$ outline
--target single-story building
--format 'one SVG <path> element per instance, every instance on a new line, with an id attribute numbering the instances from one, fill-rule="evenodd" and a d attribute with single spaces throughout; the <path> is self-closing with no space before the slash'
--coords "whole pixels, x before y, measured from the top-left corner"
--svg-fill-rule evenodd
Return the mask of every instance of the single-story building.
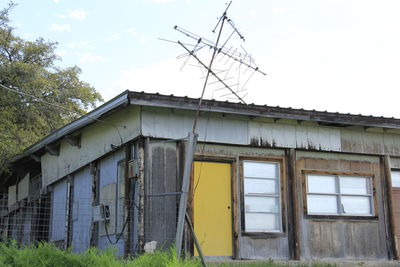
<path id="1" fill-rule="evenodd" d="M 386 260 L 399 258 L 400 216 L 400 119 L 335 113 L 208 100 L 203 100 L 198 125 L 198 139 L 192 169 L 188 209 L 198 239 L 206 256 L 239 259 L 341 259 Z M 30 243 L 42 240 L 50 241 L 61 247 L 72 247 L 77 253 L 92 246 L 103 248 L 115 245 L 120 255 L 140 253 L 147 242 L 157 241 L 157 247 L 167 247 L 174 243 L 176 231 L 184 158 L 188 133 L 191 129 L 198 103 L 198 99 L 140 92 L 126 91 L 96 109 L 47 136 L 13 159 L 11 174 L 1 174 L 0 179 L 0 235 L 2 239 L 13 238 L 22 243 Z M 191 236 L 187 230 L 184 236 L 183 252 L 187 255 L 198 255 Z"/>

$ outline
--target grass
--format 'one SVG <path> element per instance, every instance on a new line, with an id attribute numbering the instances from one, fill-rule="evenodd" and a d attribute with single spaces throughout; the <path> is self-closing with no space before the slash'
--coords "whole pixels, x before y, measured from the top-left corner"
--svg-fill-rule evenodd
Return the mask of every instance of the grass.
<path id="1" fill-rule="evenodd" d="M 179 267 L 200 267 L 201 265 L 197 259 L 190 259 L 178 261 L 175 250 L 165 251 L 157 251 L 152 254 L 143 254 L 137 258 L 127 259 L 120 259 L 115 255 L 115 251 L 110 249 L 103 251 L 95 248 L 91 248 L 83 253 L 72 253 L 71 250 L 63 250 L 59 249 L 50 243 L 41 243 L 36 246 L 26 246 L 20 247 L 13 241 L 8 243 L 0 243 L 0 267 L 29 267 L 33 266 L 38 267 L 90 267 L 94 266 L 117 267 Z"/>
<path id="2" fill-rule="evenodd" d="M 247 262 L 241 263 L 234 263 L 236 264 L 228 263 L 214 264 L 211 266 L 216 267 L 285 267 L 292 266 L 294 265 L 292 265 L 275 263 L 274 261 L 270 260 L 269 261 L 253 263 L 245 263 Z M 299 264 L 293 266 L 295 267 L 334 267 L 337 265 L 327 264 Z"/>
<path id="3" fill-rule="evenodd" d="M 14 242 L 0 243 L 0 267 L 29 267 L 33 266 L 38 267 L 90 267 L 94 266 L 117 267 L 196 267 L 202 266 L 198 259 L 187 259 L 178 261 L 175 250 L 165 251 L 157 251 L 152 254 L 143 254 L 137 258 L 121 259 L 116 256 L 114 250 L 107 250 L 103 251 L 95 248 L 92 248 L 83 253 L 72 253 L 71 250 L 61 250 L 50 243 L 41 243 L 36 246 L 26 246 L 20 247 Z M 241 262 L 237 263 L 219 263 L 209 264 L 210 267 L 228 267 L 232 266 L 237 267 L 286 267 L 289 265 L 275 263 L 271 260 L 266 262 L 258 263 Z M 334 265 L 324 264 L 300 265 L 297 267 L 334 267 Z"/>

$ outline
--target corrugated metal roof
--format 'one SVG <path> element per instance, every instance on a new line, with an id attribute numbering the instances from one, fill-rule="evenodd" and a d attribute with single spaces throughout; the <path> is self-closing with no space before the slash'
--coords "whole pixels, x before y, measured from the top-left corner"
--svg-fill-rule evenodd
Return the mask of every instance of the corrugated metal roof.
<path id="1" fill-rule="evenodd" d="M 210 100 L 203 100 L 201 111 L 219 112 L 233 114 L 246 115 L 260 117 L 266 117 L 278 119 L 290 119 L 304 121 L 315 121 L 325 125 L 338 126 L 348 126 L 353 125 L 369 127 L 378 127 L 385 128 L 400 129 L 400 119 L 384 117 L 378 117 L 334 112 L 287 108 L 276 106 L 237 103 L 235 102 Z M 198 99 L 171 95 L 164 95 L 157 93 L 134 92 L 130 90 L 129 95 L 131 104 L 167 107 L 181 109 L 197 109 Z"/>

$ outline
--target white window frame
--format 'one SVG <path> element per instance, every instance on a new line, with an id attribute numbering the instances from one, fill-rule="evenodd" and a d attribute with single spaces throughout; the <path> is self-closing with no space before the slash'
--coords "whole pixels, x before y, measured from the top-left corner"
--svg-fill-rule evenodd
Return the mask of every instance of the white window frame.
<path id="1" fill-rule="evenodd" d="M 400 171 L 399 169 L 392 169 L 391 172 L 392 183 L 392 187 L 399 188 L 400 186 L 400 181 L 399 177 Z"/>
<path id="2" fill-rule="evenodd" d="M 243 222 L 244 224 L 243 228 L 245 233 L 283 233 L 282 212 L 282 204 L 281 181 L 281 163 L 277 161 L 261 160 L 242 160 L 243 180 L 243 214 L 244 218 Z M 278 222 L 277 221 L 278 228 L 269 230 L 266 229 L 262 230 L 248 229 L 245 222 L 246 220 L 246 214 L 250 214 L 252 213 L 256 213 L 275 214 L 277 218 Z M 246 197 L 272 197 L 276 198 L 278 203 L 277 212 L 246 212 Z M 277 177 L 273 178 L 269 177 L 256 177 L 246 176 L 245 169 L 245 164 L 250 162 L 251 163 L 256 163 L 275 164 L 277 167 Z M 277 184 L 277 190 L 276 194 L 262 193 L 246 193 L 246 178 L 251 179 L 275 180 Z"/>
<path id="3" fill-rule="evenodd" d="M 306 179 L 306 187 L 307 215 L 316 215 L 339 216 L 344 216 L 371 217 L 375 216 L 374 202 L 373 183 L 373 177 L 369 175 L 345 174 L 346 175 L 338 174 L 325 174 L 315 173 L 306 173 L 305 177 Z M 335 196 L 337 203 L 337 213 L 321 212 L 310 212 L 308 208 L 309 206 L 309 202 L 308 195 L 321 196 Z M 343 211 L 343 206 L 342 197 L 348 197 L 346 196 L 363 197 L 368 197 L 370 204 L 370 214 L 351 213 L 347 213 Z M 340 185 L 341 181 L 340 177 L 366 178 L 368 182 L 367 194 L 356 194 L 342 193 Z M 323 176 L 334 177 L 335 181 L 335 193 L 309 192 L 309 176 Z"/>

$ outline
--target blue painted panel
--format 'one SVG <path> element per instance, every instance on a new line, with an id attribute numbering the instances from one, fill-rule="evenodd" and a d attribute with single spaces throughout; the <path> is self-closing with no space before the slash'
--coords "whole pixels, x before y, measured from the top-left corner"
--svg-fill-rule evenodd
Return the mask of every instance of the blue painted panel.
<path id="1" fill-rule="evenodd" d="M 86 167 L 76 172 L 74 176 L 73 199 L 74 199 L 73 203 L 72 222 L 73 222 L 72 229 L 72 246 L 73 252 L 83 252 L 90 247 L 90 240 L 92 217 L 92 176 L 90 173 L 90 167 Z"/>
<path id="2" fill-rule="evenodd" d="M 116 235 L 109 235 L 110 239 L 112 242 L 112 243 L 108 240 L 107 236 L 101 236 L 99 239 L 99 247 L 100 249 L 104 249 L 111 248 L 116 249 L 116 255 L 120 256 L 124 256 L 124 241 L 122 237 L 119 240 L 117 244 L 112 244 L 113 243 L 115 243 L 116 239 Z"/>
<path id="3" fill-rule="evenodd" d="M 117 191 L 118 173 L 118 162 L 124 158 L 124 154 L 122 150 L 121 150 L 101 160 L 99 165 L 100 173 L 100 203 L 110 205 L 110 220 L 107 224 L 109 235 L 109 240 L 106 234 L 104 222 L 100 222 L 99 227 L 99 243 L 98 245 L 100 249 L 105 249 L 111 247 L 115 247 L 117 250 L 117 255 L 124 256 L 124 241 L 122 237 L 120 239 L 117 244 L 114 244 L 116 239 L 116 235 L 115 236 L 117 221 L 116 223 L 117 211 Z M 109 241 L 110 238 L 112 242 Z"/>
<path id="4" fill-rule="evenodd" d="M 103 187 L 117 182 L 117 165 L 118 161 L 122 160 L 124 157 L 123 151 L 118 151 L 101 160 L 99 165 L 100 169 L 100 187 Z"/>
<path id="5" fill-rule="evenodd" d="M 63 180 L 54 185 L 52 195 L 52 209 L 51 232 L 51 240 L 54 241 L 66 240 L 66 219 L 67 219 L 66 215 L 67 195 L 67 180 L 63 178 Z"/>

